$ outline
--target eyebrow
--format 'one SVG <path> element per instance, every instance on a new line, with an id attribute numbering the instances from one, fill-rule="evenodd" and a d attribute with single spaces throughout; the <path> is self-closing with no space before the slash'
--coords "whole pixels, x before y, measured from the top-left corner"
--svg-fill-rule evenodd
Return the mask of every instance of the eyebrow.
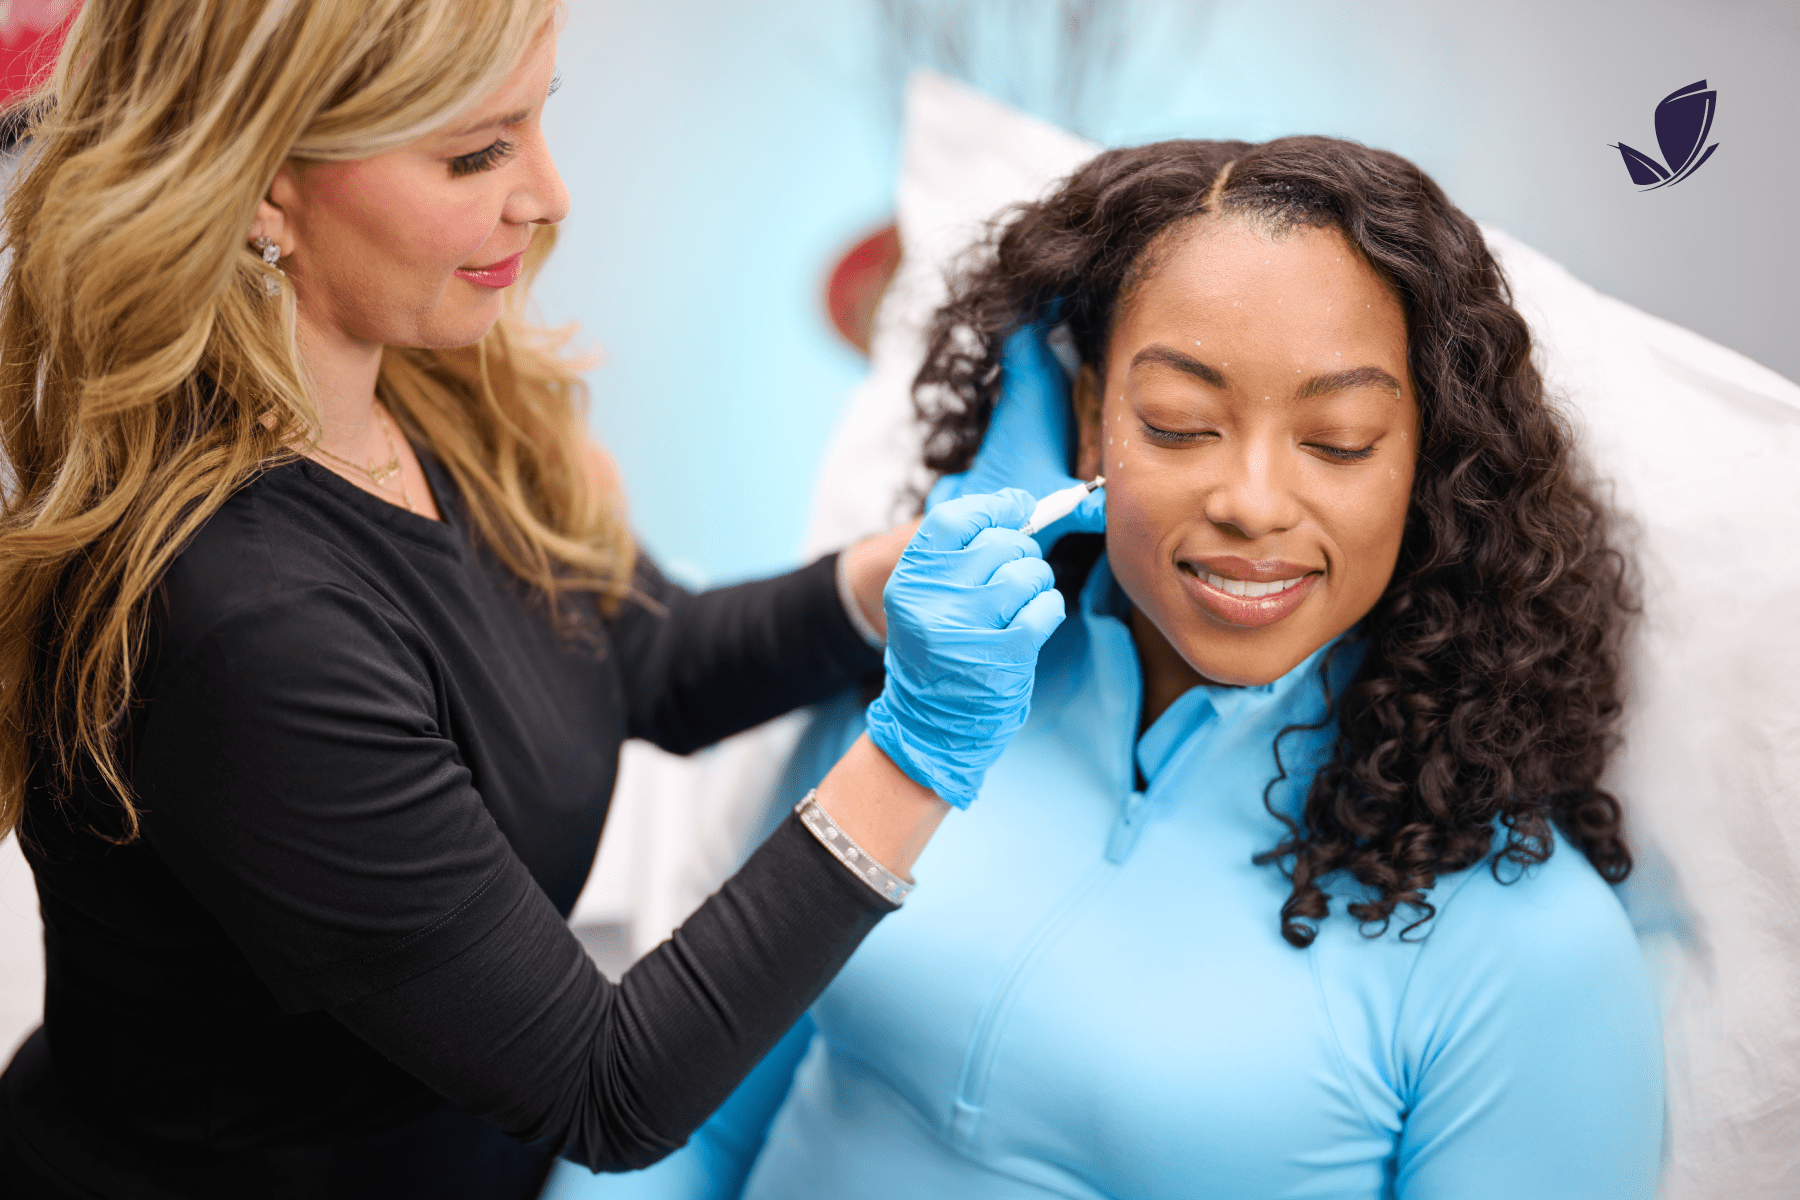
<path id="1" fill-rule="evenodd" d="M 1182 352 L 1166 346 L 1156 344 L 1142 349 L 1134 356 L 1129 369 L 1135 370 L 1140 364 L 1159 364 L 1179 370 L 1215 387 L 1224 387 L 1224 377 L 1217 369 Z"/>
<path id="2" fill-rule="evenodd" d="M 485 130 L 518 124 L 529 117 L 531 110 L 528 108 L 485 119 L 466 127 L 453 131 L 449 137 L 461 137 Z"/>
<path id="3" fill-rule="evenodd" d="M 1377 387 L 1397 395 L 1401 394 L 1401 384 L 1392 374 L 1377 366 L 1363 366 L 1318 375 L 1305 381 L 1295 393 L 1297 399 L 1309 399 L 1364 387 Z M 1225 383 L 1222 373 L 1210 365 L 1171 347 L 1155 344 L 1140 350 L 1130 364 L 1132 370 L 1141 364 L 1156 364 L 1171 367 L 1215 387 L 1223 387 Z"/>
<path id="4" fill-rule="evenodd" d="M 1298 399 L 1307 399 L 1363 387 L 1378 387 L 1399 397 L 1402 391 L 1400 382 L 1386 370 L 1373 366 L 1364 366 L 1318 375 L 1304 382 L 1295 394 Z"/>

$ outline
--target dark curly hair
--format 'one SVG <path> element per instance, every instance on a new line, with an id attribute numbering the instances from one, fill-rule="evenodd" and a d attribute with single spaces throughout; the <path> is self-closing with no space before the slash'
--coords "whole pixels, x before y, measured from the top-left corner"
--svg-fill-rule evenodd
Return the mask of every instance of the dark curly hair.
<path id="1" fill-rule="evenodd" d="M 1278 864 L 1293 886 L 1280 912 L 1283 937 L 1304 948 L 1330 909 L 1321 879 L 1345 870 L 1369 891 L 1347 909 L 1375 937 L 1404 903 L 1417 914 L 1404 934 L 1434 915 L 1425 895 L 1440 875 L 1471 867 L 1490 853 L 1497 821 L 1507 833 L 1491 869 L 1545 861 L 1555 826 L 1613 883 L 1631 870 L 1618 800 L 1599 785 L 1620 710 L 1619 638 L 1634 604 L 1626 559 L 1609 543 L 1609 511 L 1577 473 L 1568 425 L 1546 402 L 1528 330 L 1478 229 L 1417 166 L 1394 154 L 1320 136 L 1263 142 L 1174 141 L 1101 153 L 1044 200 L 1010 210 L 952 283 L 951 300 L 936 314 L 915 391 L 930 469 L 965 470 L 979 446 L 999 391 L 1002 343 L 1021 326 L 1047 318 L 1065 320 L 1081 360 L 1102 370 L 1116 315 L 1138 281 L 1155 268 L 1165 232 L 1206 213 L 1241 214 L 1274 231 L 1304 225 L 1337 229 L 1394 291 L 1403 306 L 1423 434 L 1402 547 L 1390 585 L 1363 622 L 1366 658 L 1335 709 L 1339 729 L 1332 757 L 1314 776 L 1298 821 L 1269 806 L 1287 834 L 1254 861 Z"/>

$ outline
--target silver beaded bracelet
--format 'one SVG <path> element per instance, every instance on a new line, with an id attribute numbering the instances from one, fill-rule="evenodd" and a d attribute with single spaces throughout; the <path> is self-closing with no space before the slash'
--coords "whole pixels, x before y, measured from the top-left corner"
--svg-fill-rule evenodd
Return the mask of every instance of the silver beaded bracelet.
<path id="1" fill-rule="evenodd" d="M 855 875 L 885 899 L 897 905 L 901 905 L 916 885 L 890 871 L 861 848 L 818 803 L 815 788 L 804 796 L 794 809 L 802 822 L 827 850 Z"/>

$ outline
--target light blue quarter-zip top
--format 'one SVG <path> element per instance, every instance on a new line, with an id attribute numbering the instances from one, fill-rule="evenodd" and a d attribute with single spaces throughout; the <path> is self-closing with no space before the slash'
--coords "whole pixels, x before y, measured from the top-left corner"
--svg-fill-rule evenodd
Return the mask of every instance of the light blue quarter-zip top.
<path id="1" fill-rule="evenodd" d="M 1438 880 L 1428 897 L 1435 915 L 1403 936 L 1417 914 L 1403 906 L 1386 931 L 1363 928 L 1344 911 L 1357 885 L 1336 880 L 1331 914 L 1306 950 L 1281 938 L 1279 909 L 1290 888 L 1277 866 L 1252 862 L 1284 835 L 1265 803 L 1293 816 L 1335 737 L 1326 693 L 1340 694 L 1358 665 L 1360 645 L 1332 644 L 1266 687 L 1194 687 L 1138 736 L 1141 680 L 1122 597 L 1103 558 L 1089 575 L 1078 613 L 1044 647 L 1029 721 L 989 773 L 976 804 L 948 819 L 916 866 L 917 892 L 862 945 L 811 1013 L 683 1152 L 639 1177 L 590 1181 L 559 1173 L 545 1197 L 743 1197 L 747 1200 L 1114 1200 L 1269 1200 L 1276 1197 L 1645 1200 L 1655 1192 L 1663 1123 L 1659 1018 L 1636 941 L 1615 895 L 1574 847 L 1559 841 L 1547 863 L 1521 871 L 1484 863 Z"/>

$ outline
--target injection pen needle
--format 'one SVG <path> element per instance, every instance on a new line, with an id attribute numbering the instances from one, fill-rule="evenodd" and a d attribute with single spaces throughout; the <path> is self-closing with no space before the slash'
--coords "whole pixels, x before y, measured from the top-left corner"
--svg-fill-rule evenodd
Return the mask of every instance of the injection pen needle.
<path id="1" fill-rule="evenodd" d="M 1038 501 L 1025 525 L 1021 527 L 1020 532 L 1029 535 L 1047 527 L 1071 513 L 1091 492 L 1105 484 L 1105 476 L 1097 476 L 1092 480 L 1053 492 Z"/>

